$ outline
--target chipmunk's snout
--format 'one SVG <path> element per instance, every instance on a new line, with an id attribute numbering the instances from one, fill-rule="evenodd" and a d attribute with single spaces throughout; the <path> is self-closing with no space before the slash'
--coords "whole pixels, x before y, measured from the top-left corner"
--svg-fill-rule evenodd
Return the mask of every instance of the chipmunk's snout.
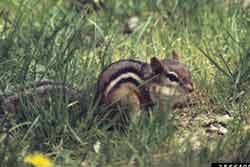
<path id="1" fill-rule="evenodd" d="M 189 93 L 193 92 L 194 91 L 194 87 L 192 83 L 189 83 L 184 85 L 184 89 Z"/>

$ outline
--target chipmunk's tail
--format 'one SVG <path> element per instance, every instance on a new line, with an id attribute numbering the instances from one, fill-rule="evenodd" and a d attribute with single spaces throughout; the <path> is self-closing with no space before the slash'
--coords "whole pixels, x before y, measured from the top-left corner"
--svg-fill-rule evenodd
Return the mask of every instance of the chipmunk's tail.
<path id="1" fill-rule="evenodd" d="M 31 99 L 34 103 L 48 99 L 46 100 L 48 100 L 50 96 L 62 96 L 66 98 L 70 101 L 77 101 L 81 102 L 82 96 L 83 96 L 81 92 L 81 91 L 78 90 L 64 84 L 63 83 L 49 80 L 43 80 L 35 83 L 30 87 L 26 87 L 21 89 L 21 90 L 5 95 L 4 93 L 0 95 L 0 112 L 19 112 L 21 108 L 21 101 L 23 97 L 28 98 L 26 99 Z"/>

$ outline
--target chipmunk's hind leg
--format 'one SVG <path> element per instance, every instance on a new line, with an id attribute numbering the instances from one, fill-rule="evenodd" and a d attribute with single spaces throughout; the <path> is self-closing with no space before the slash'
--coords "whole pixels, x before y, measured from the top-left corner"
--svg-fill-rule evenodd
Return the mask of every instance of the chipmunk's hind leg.
<path id="1" fill-rule="evenodd" d="M 134 122 L 138 120 L 140 115 L 141 110 L 140 109 L 140 105 L 139 92 L 138 88 L 134 85 L 129 83 L 126 83 L 119 86 L 119 87 L 110 94 L 111 100 L 111 102 L 115 105 L 117 109 L 116 118 L 115 122 L 119 123 L 120 124 L 127 125 L 130 121 Z"/>

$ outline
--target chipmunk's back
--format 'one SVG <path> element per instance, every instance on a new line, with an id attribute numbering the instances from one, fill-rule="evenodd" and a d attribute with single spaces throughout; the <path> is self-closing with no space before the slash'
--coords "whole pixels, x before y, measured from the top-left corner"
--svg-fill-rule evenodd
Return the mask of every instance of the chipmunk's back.
<path id="1" fill-rule="evenodd" d="M 110 65 L 105 69 L 103 71 L 100 75 L 97 84 L 97 94 L 102 96 L 105 94 L 107 95 L 114 89 L 119 85 L 126 82 L 131 82 L 135 84 L 135 85 L 139 85 L 142 81 L 143 77 L 141 71 L 142 68 L 145 64 L 139 61 L 133 60 L 120 60 Z"/>

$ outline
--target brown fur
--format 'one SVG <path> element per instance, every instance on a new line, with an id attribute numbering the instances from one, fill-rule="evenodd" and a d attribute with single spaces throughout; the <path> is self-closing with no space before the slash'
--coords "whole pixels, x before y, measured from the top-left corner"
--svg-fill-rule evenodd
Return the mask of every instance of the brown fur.
<path id="1" fill-rule="evenodd" d="M 193 90 L 193 85 L 191 75 L 187 68 L 179 62 L 179 57 L 174 51 L 172 58 L 165 60 L 160 60 L 157 58 L 152 58 L 150 64 L 143 63 L 138 61 L 130 60 L 121 60 L 112 64 L 105 69 L 100 75 L 97 84 L 97 95 L 100 99 L 100 104 L 108 108 L 112 108 L 118 110 L 123 111 L 122 113 L 132 118 L 133 119 L 140 115 L 141 109 L 147 109 L 155 104 L 156 101 L 160 101 L 160 108 L 163 112 L 165 110 L 164 106 L 164 98 L 172 96 L 173 97 L 177 97 L 184 96 Z M 117 111 L 114 111 L 113 115 L 117 114 Z"/>

